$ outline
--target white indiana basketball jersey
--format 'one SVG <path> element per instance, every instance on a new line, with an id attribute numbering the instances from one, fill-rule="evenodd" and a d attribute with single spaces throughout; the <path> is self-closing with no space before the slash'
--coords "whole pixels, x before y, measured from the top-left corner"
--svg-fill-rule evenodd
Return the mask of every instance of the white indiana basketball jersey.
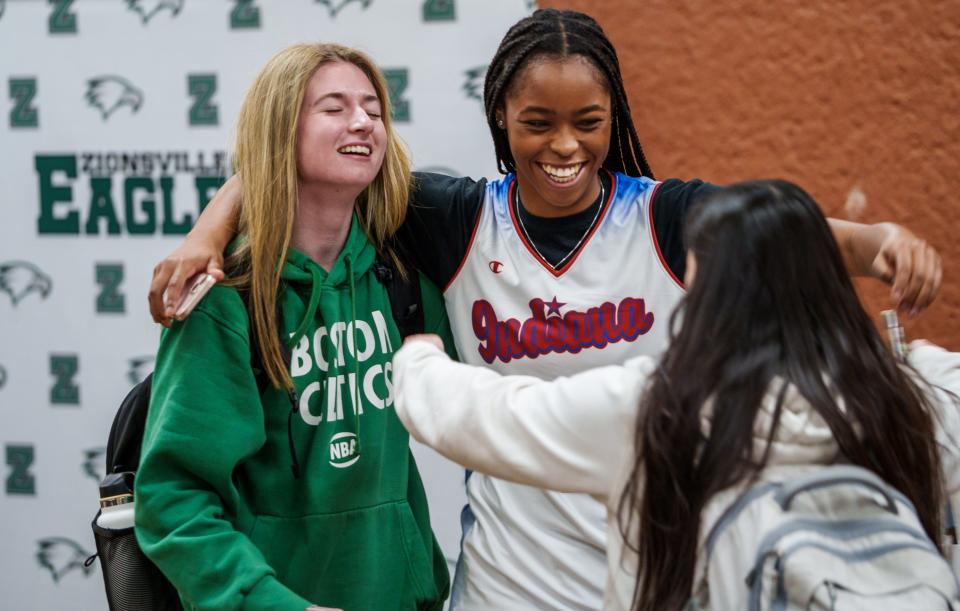
<path id="1" fill-rule="evenodd" d="M 653 230 L 651 203 L 659 182 L 616 174 L 601 216 L 578 253 L 558 271 L 542 260 L 522 235 L 510 204 L 515 182 L 513 174 L 488 184 L 476 228 L 462 265 L 443 293 L 460 359 L 469 364 L 488 366 L 503 374 L 522 374 L 551 379 L 599 366 L 621 363 L 641 354 L 658 355 L 667 347 L 669 318 L 684 291 L 663 260 Z M 606 507 L 589 496 L 549 492 L 473 473 L 466 484 L 470 507 L 464 514 L 463 549 L 451 596 L 451 609 L 470 611 L 477 609 L 599 609 L 606 579 Z"/>

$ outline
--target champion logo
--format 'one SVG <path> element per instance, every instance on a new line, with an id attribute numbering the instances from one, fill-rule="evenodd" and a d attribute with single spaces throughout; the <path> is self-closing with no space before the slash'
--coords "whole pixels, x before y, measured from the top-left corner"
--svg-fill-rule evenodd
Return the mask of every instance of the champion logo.
<path id="1" fill-rule="evenodd" d="M 524 357 L 534 358 L 547 353 L 577 353 L 587 347 L 604 348 L 607 344 L 622 341 L 632 341 L 651 330 L 654 323 L 654 313 L 646 311 L 645 299 L 626 297 L 617 304 L 606 302 L 582 312 L 572 310 L 561 315 L 561 309 L 567 304 L 554 297 L 550 302 L 536 297 L 529 302 L 531 316 L 523 321 L 511 318 L 499 320 L 491 304 L 485 300 L 475 300 L 472 310 L 472 322 L 474 333 L 480 341 L 478 352 L 485 362 L 490 363 L 497 359 L 505 363 Z"/>
<path id="2" fill-rule="evenodd" d="M 504 266 L 502 262 L 495 260 L 491 260 L 488 265 L 490 270 L 495 274 L 499 274 L 502 270 Z"/>

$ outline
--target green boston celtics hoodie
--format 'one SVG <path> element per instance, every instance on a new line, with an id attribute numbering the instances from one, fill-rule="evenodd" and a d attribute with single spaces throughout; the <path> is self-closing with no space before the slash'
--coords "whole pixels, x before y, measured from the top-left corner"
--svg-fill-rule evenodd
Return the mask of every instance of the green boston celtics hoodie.
<path id="1" fill-rule="evenodd" d="M 349 610 L 440 609 L 450 584 L 445 562 L 431 531 L 425 495 L 403 426 L 394 413 L 391 358 L 401 343 L 386 290 L 372 271 L 376 253 L 355 218 L 345 246 L 329 273 L 301 253 L 291 249 L 282 271 L 281 312 L 292 353 L 291 372 L 296 388 L 296 412 L 286 392 L 268 387 L 261 398 L 250 362 L 250 326 L 242 300 L 235 289 L 216 286 L 188 319 L 163 333 L 157 357 L 150 408 L 135 488 L 137 537 L 143 549 L 176 586 L 187 609 L 262 609 L 300 611 L 312 604 Z M 440 294 L 421 277 L 427 331 L 440 333 L 452 345 Z M 301 475 L 297 478 L 290 467 L 295 457 Z"/>

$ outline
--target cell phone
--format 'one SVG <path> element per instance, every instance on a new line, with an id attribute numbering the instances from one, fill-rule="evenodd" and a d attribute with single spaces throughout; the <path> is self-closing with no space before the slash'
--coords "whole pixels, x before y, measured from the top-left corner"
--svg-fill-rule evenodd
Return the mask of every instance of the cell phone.
<path id="1" fill-rule="evenodd" d="M 906 361 L 908 349 L 903 328 L 900 323 L 895 310 L 885 310 L 880 313 L 887 331 L 891 349 L 895 358 L 899 361 Z"/>
<path id="2" fill-rule="evenodd" d="M 191 280 L 189 288 L 177 307 L 174 317 L 177 320 L 184 320 L 207 293 L 216 283 L 215 277 L 207 273 L 200 273 Z"/>

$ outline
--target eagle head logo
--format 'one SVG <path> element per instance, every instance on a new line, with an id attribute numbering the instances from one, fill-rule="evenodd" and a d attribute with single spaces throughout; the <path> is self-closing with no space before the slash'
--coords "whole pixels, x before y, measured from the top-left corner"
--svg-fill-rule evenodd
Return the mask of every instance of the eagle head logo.
<path id="1" fill-rule="evenodd" d="M 5 386 L 7 379 L 7 374 L 6 369 L 1 366 L 0 367 L 0 389 L 1 389 Z"/>
<path id="2" fill-rule="evenodd" d="M 73 540 L 63 537 L 48 537 L 37 541 L 36 559 L 39 565 L 50 572 L 54 582 L 58 582 L 64 576 L 74 570 L 79 570 L 87 577 L 93 570 L 92 565 L 87 565 L 85 561 L 92 555 Z"/>
<path id="3" fill-rule="evenodd" d="M 0 262 L 0 292 L 8 293 L 15 307 L 32 292 L 37 294 L 45 300 L 52 290 L 52 279 L 36 266 L 31 263 L 19 261 Z"/>
<path id="4" fill-rule="evenodd" d="M 129 368 L 127 374 L 128 380 L 135 385 L 144 380 L 149 373 L 153 370 L 155 358 L 153 355 L 133 357 L 128 360 Z"/>
<path id="5" fill-rule="evenodd" d="M 481 101 L 483 98 L 483 86 L 488 65 L 482 65 L 467 69 L 464 73 L 465 79 L 462 89 L 467 97 Z"/>
<path id="6" fill-rule="evenodd" d="M 143 93 L 124 78 L 113 75 L 93 77 L 87 81 L 87 90 L 85 94 L 86 101 L 93 107 L 100 111 L 104 122 L 117 110 L 124 105 L 130 107 L 132 113 L 136 113 L 143 103 Z"/>
<path id="7" fill-rule="evenodd" d="M 335 18 L 341 10 L 351 3 L 359 3 L 361 7 L 364 11 L 371 5 L 373 0 L 316 0 L 317 3 L 326 6 L 330 14 L 331 18 Z"/>
<path id="8" fill-rule="evenodd" d="M 172 17 L 176 17 L 182 9 L 184 4 L 184 0 L 126 0 L 128 9 L 140 15 L 142 19 L 143 24 L 147 24 L 155 15 L 164 10 L 170 11 Z"/>
<path id="9" fill-rule="evenodd" d="M 82 465 L 82 469 L 85 474 L 96 481 L 99 486 L 105 475 L 105 462 L 104 458 L 106 451 L 105 447 L 88 448 L 83 451 L 84 459 Z"/>

